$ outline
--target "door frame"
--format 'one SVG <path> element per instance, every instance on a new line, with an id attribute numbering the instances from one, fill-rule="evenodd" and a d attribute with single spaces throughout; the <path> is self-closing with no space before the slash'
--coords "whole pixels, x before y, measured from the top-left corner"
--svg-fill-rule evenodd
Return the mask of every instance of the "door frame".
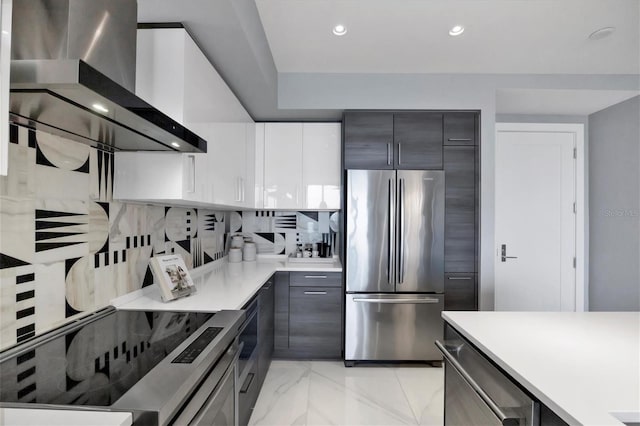
<path id="1" fill-rule="evenodd" d="M 588 212 L 586 202 L 586 192 L 585 169 L 586 165 L 585 148 L 585 129 L 583 123 L 495 123 L 495 139 L 497 147 L 498 134 L 502 132 L 528 132 L 551 133 L 570 133 L 574 136 L 576 151 L 575 183 L 576 205 L 575 249 L 576 257 L 575 292 L 575 306 L 576 312 L 589 311 L 588 300 L 588 255 L 586 243 L 586 228 L 588 217 Z M 494 160 L 494 182 L 497 168 L 497 154 Z M 494 268 L 498 267 L 498 257 L 494 256 Z"/>

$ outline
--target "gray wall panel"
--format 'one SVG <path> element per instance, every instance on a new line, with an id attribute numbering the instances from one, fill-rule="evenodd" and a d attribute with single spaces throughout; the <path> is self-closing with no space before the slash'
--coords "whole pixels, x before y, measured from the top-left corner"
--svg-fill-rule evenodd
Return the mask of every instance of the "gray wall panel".
<path id="1" fill-rule="evenodd" d="M 590 192 L 590 309 L 600 311 L 640 311 L 640 96 L 639 96 L 597 112 L 589 116 L 590 141 L 589 146 L 590 166 L 589 170 Z"/>

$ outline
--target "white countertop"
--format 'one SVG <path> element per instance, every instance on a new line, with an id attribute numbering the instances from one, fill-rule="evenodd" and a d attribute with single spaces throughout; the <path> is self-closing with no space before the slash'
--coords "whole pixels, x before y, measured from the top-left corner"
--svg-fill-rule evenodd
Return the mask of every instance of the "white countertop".
<path id="1" fill-rule="evenodd" d="M 640 312 L 443 312 L 442 317 L 453 326 L 521 384 L 565 421 L 570 424 L 597 425 L 623 425 L 611 413 L 617 413 L 617 418 L 626 421 L 640 421 Z"/>
<path id="2" fill-rule="evenodd" d="M 71 426 L 75 425 L 80 426 L 128 426 L 132 424 L 132 417 L 131 413 L 121 412 L 110 412 L 88 411 L 37 409 L 22 409 L 0 408 L 0 425 L 13 426 L 39 425 L 56 426 Z"/>
<path id="3" fill-rule="evenodd" d="M 296 271 L 309 272 L 313 271 L 336 272 L 342 272 L 342 267 L 338 258 L 334 259 L 334 263 L 296 263 L 288 262 L 284 256 L 260 257 L 255 262 L 229 263 L 226 258 L 213 262 L 190 272 L 196 288 L 196 292 L 189 296 L 165 303 L 161 299 L 157 287 L 153 285 L 113 300 L 111 304 L 119 309 L 140 310 L 168 310 L 202 312 L 213 312 L 223 310 L 234 310 L 241 309 L 255 294 L 271 276 L 275 271 Z"/>

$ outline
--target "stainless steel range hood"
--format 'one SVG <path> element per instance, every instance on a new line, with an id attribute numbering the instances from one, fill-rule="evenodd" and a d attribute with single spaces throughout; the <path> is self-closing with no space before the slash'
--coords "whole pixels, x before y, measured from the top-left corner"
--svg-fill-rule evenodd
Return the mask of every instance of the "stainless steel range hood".
<path id="1" fill-rule="evenodd" d="M 14 0 L 10 100 L 10 121 L 56 134 L 106 150 L 130 150 L 206 152 L 206 141 L 134 94 L 136 54 L 137 4 L 135 0 Z"/>

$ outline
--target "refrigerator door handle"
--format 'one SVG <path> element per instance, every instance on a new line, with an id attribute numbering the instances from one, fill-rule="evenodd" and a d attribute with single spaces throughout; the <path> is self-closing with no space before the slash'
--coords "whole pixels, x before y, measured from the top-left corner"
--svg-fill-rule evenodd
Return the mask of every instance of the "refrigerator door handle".
<path id="1" fill-rule="evenodd" d="M 404 281 L 404 275 L 405 271 L 404 258 L 404 203 L 405 181 L 402 177 L 399 181 L 398 208 L 398 274 L 399 278 L 398 280 L 398 284 L 402 284 Z"/>
<path id="2" fill-rule="evenodd" d="M 394 285 L 394 253 L 395 231 L 395 211 L 394 180 L 389 178 L 388 183 L 388 212 L 389 216 L 388 237 L 388 247 L 387 270 L 387 278 L 390 285 Z"/>
<path id="3" fill-rule="evenodd" d="M 382 298 L 378 299 L 368 298 L 353 298 L 353 302 L 370 303 L 395 304 L 435 304 L 439 303 L 439 299 L 435 298 L 398 298 L 388 299 Z"/>

